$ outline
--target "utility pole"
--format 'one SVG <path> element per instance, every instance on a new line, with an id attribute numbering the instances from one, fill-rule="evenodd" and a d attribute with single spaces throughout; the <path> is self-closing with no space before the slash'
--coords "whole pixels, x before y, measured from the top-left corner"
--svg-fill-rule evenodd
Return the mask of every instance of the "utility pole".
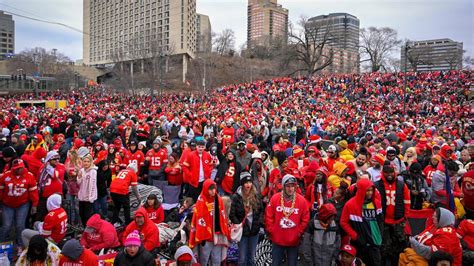
<path id="1" fill-rule="evenodd" d="M 406 116 L 406 95 L 407 77 L 407 63 L 409 46 L 408 45 L 408 40 L 405 44 L 405 50 L 404 67 L 404 75 L 403 92 L 403 105 L 404 113 Z"/>
<path id="2" fill-rule="evenodd" d="M 36 83 L 38 84 L 34 84 L 33 89 L 34 93 L 36 98 L 38 98 L 38 92 L 40 84 L 39 63 L 39 55 L 38 53 L 34 53 L 33 56 L 33 60 L 36 66 L 37 74 L 39 76 L 35 77 L 37 78 Z"/>
<path id="3" fill-rule="evenodd" d="M 160 88 L 160 96 L 163 96 L 163 71 L 164 73 L 163 68 L 163 62 L 164 56 L 162 52 L 160 52 L 160 60 L 159 64 L 160 76 L 160 80 L 159 84 Z"/>
<path id="4" fill-rule="evenodd" d="M 134 95 L 134 63 L 132 59 L 130 63 L 130 67 L 131 83 L 132 95 Z"/>

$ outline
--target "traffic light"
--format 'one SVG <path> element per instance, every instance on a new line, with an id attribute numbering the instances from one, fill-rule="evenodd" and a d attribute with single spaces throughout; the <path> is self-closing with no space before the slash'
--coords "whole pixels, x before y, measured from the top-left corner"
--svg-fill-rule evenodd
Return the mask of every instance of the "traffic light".
<path id="1" fill-rule="evenodd" d="M 13 79 L 14 81 L 15 77 L 12 73 L 11 78 L 12 81 Z"/>
<path id="2" fill-rule="evenodd" d="M 23 80 L 26 80 L 26 74 L 23 74 Z"/>

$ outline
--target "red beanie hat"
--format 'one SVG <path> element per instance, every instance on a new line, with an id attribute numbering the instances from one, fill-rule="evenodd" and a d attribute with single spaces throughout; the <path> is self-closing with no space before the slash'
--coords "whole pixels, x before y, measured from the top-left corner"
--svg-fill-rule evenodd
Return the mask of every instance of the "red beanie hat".
<path id="1" fill-rule="evenodd" d="M 335 216 L 337 212 L 336 209 L 333 204 L 329 203 L 325 203 L 327 204 L 324 204 L 320 207 L 318 215 L 318 219 L 324 222 L 328 222 L 327 221 L 331 216 Z"/>
<path id="2" fill-rule="evenodd" d="M 378 153 L 373 156 L 373 157 L 375 161 L 379 163 L 379 164 L 383 166 L 385 161 L 385 156 L 382 154 Z"/>

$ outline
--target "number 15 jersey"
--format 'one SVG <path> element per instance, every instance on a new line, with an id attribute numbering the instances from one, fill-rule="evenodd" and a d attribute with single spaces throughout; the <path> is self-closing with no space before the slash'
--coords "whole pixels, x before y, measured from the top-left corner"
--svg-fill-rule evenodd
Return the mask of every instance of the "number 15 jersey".
<path id="1" fill-rule="evenodd" d="M 29 172 L 25 169 L 25 173 L 20 176 L 14 176 L 12 172 L 10 171 L 5 172 L 0 179 L 0 201 L 5 205 L 11 208 L 17 208 L 31 200 L 32 206 L 37 206 L 39 197 L 38 193 L 37 184 L 33 174 Z"/>

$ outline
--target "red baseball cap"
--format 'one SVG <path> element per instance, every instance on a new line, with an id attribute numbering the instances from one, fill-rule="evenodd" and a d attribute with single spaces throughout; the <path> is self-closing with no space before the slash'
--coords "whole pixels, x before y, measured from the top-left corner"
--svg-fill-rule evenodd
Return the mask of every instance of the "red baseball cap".
<path id="1" fill-rule="evenodd" d="M 341 249 L 341 251 L 346 252 L 355 257 L 357 252 L 357 250 L 352 246 L 348 244 L 344 245 Z"/>
<path id="2" fill-rule="evenodd" d="M 25 166 L 24 161 L 21 159 L 15 159 L 12 163 L 12 165 L 11 170 L 15 170 L 17 169 L 24 168 Z"/>

